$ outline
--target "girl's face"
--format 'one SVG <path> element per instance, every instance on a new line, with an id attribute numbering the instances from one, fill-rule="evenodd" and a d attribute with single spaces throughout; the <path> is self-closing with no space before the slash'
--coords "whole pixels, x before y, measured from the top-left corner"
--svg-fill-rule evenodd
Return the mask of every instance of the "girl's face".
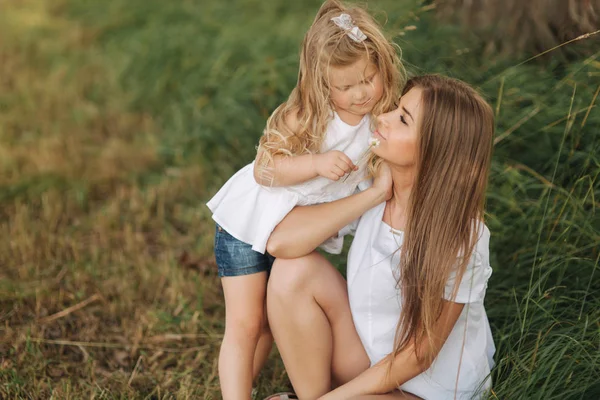
<path id="1" fill-rule="evenodd" d="M 372 150 L 377 155 L 392 165 L 404 167 L 414 166 L 416 162 L 419 127 L 419 123 L 423 111 L 421 105 L 422 92 L 420 88 L 414 87 L 401 97 L 398 108 L 390 112 L 380 115 L 377 119 L 377 128 L 372 137 L 379 139 L 380 144 Z"/>
<path id="2" fill-rule="evenodd" d="M 329 72 L 330 98 L 336 111 L 342 120 L 350 125 L 354 125 L 358 124 L 365 114 L 370 113 L 377 102 L 381 99 L 383 92 L 382 78 L 377 66 L 364 57 L 360 60 L 348 66 L 342 67 L 337 67 L 331 66 Z"/>

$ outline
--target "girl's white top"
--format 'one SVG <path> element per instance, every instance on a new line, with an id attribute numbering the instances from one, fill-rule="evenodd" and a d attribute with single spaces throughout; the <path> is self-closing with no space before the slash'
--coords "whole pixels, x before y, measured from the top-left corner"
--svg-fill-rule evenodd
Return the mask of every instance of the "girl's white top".
<path id="1" fill-rule="evenodd" d="M 362 162 L 358 171 L 352 172 L 349 179 L 334 181 L 320 176 L 300 184 L 284 187 L 264 187 L 255 182 L 253 170 L 254 163 L 249 164 L 233 175 L 207 204 L 213 214 L 213 219 L 230 234 L 239 240 L 252 245 L 253 250 L 264 254 L 269 236 L 280 221 L 297 205 L 309 205 L 337 200 L 353 194 L 360 183 L 362 189 L 371 183 L 364 180 L 366 172 L 366 163 Z M 328 124 L 323 143 L 321 153 L 333 150 L 342 151 L 356 164 L 368 148 L 371 134 L 369 116 L 365 115 L 358 125 L 352 126 L 342 121 L 337 113 L 333 113 L 332 119 Z M 341 253 L 343 238 L 337 240 L 329 240 L 322 248 L 331 253 Z"/>
<path id="2" fill-rule="evenodd" d="M 489 229 L 481 222 L 478 228 L 479 238 L 470 261 L 461 281 L 455 298 L 451 300 L 456 277 L 452 275 L 446 285 L 444 299 L 466 304 L 459 318 L 433 364 L 429 369 L 402 385 L 401 389 L 426 399 L 480 399 L 492 385 L 488 375 L 493 365 L 493 356 L 495 349 L 483 302 L 489 278 L 492 272 L 489 262 Z M 349 253 L 347 275 L 350 306 L 355 325 L 372 365 L 392 353 L 396 329 L 402 311 L 401 292 L 397 284 L 400 257 L 399 250 L 403 240 L 403 233 L 393 229 L 382 221 L 385 202 L 364 214 L 357 222 L 341 231 L 340 236 L 355 231 L 355 236 Z"/>

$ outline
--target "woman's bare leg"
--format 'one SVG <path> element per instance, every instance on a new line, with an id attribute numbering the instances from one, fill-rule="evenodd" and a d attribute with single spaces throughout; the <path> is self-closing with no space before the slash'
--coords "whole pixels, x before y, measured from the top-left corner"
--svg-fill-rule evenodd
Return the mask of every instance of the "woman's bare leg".
<path id="1" fill-rule="evenodd" d="M 304 257 L 291 260 L 277 259 L 272 269 L 267 291 L 267 307 L 270 326 L 282 357 L 289 377 L 299 398 L 304 399 L 314 399 L 330 391 L 332 386 L 332 380 L 343 383 L 353 378 L 369 366 L 369 361 L 354 326 L 350 312 L 345 281 L 339 272 L 323 257 L 316 252 Z"/>
<path id="2" fill-rule="evenodd" d="M 419 397 L 411 394 L 407 392 L 395 391 L 396 392 L 380 395 L 366 395 L 354 397 L 350 400 L 423 400 Z"/>

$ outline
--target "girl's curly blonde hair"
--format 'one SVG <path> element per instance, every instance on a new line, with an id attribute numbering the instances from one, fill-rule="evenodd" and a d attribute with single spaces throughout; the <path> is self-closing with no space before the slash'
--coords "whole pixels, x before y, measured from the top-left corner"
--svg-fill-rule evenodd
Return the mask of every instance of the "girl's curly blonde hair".
<path id="1" fill-rule="evenodd" d="M 378 23 L 362 8 L 355 6 L 346 6 L 336 0 L 327 0 L 320 8 L 302 43 L 298 80 L 288 99 L 275 110 L 267 121 L 266 127 L 259 143 L 259 156 L 258 161 L 261 175 L 269 175 L 268 170 L 275 155 L 292 156 L 319 152 L 330 120 L 332 107 L 330 103 L 328 71 L 329 67 L 342 67 L 351 65 L 366 56 L 377 68 L 381 76 L 383 87 L 383 96 L 372 110 L 372 114 L 377 115 L 390 110 L 398 100 L 399 94 L 406 79 L 406 75 L 398 54 L 398 46 L 386 39 Z M 354 23 L 367 37 L 363 42 L 356 42 L 331 20 L 343 13 L 350 15 Z M 291 115 L 297 122 L 297 127 L 290 127 L 287 121 Z"/>

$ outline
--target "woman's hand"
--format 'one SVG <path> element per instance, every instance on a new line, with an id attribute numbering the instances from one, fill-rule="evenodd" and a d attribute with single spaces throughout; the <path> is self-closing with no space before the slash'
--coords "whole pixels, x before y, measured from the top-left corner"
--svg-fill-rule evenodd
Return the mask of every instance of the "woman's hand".
<path id="1" fill-rule="evenodd" d="M 379 166 L 376 174 L 372 188 L 378 191 L 384 199 L 385 202 L 391 198 L 393 193 L 392 189 L 393 183 L 391 169 L 388 164 L 384 161 L 382 161 Z"/>

